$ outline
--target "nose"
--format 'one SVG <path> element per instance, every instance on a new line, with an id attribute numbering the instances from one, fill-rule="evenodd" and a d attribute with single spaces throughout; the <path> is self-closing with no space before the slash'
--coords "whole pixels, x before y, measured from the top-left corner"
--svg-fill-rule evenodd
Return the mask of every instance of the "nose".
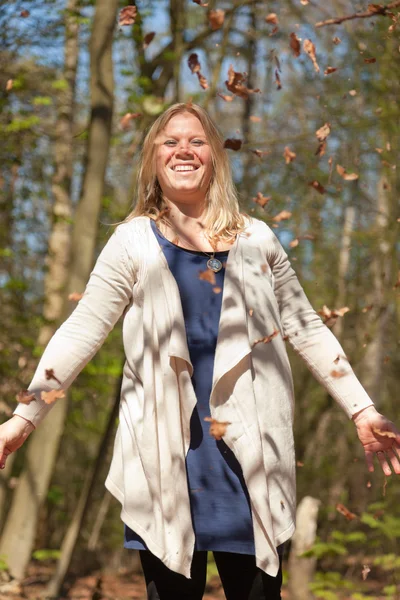
<path id="1" fill-rule="evenodd" d="M 189 145 L 188 141 L 184 140 L 181 140 L 178 145 L 177 149 L 176 150 L 176 154 L 177 156 L 181 156 L 192 157 L 193 153 Z"/>

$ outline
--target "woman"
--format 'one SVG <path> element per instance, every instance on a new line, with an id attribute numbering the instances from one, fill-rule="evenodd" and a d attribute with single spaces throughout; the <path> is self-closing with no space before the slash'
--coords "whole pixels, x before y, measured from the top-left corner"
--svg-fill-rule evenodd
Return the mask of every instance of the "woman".
<path id="1" fill-rule="evenodd" d="M 284 343 L 287 338 L 328 391 L 354 421 L 371 471 L 373 453 L 378 454 L 384 473 L 399 472 L 400 434 L 392 423 L 378 413 L 350 367 L 338 342 L 312 309 L 276 237 L 264 223 L 240 214 L 221 136 L 204 110 L 195 105 L 175 104 L 156 120 L 145 139 L 138 185 L 138 198 L 135 210 L 115 231 L 99 257 L 79 305 L 48 344 L 28 390 L 36 396 L 28 405 L 20 404 L 11 419 L 0 427 L 0 464 L 3 468 L 7 455 L 18 448 L 50 409 L 40 398 L 40 392 L 60 387 L 66 389 L 99 348 L 119 317 L 124 313 L 123 338 L 126 360 L 121 395 L 120 419 L 106 488 L 121 502 L 126 546 L 139 549 L 150 599 L 202 599 L 205 583 L 207 550 L 213 551 L 227 600 L 279 599 L 281 583 L 280 546 L 293 535 L 295 511 L 295 470 L 293 436 L 293 394 L 291 374 Z M 209 435 L 207 417 L 219 422 L 221 440 Z M 60 383 L 46 379 L 45 370 L 52 368 Z M 396 438 L 379 434 L 392 431 Z"/>

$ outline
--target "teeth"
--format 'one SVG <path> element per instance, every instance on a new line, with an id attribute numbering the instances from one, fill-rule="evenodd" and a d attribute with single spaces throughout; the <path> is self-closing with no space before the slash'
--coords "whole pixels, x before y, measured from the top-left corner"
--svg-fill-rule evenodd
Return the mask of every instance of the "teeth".
<path id="1" fill-rule="evenodd" d="M 178 165 L 172 168 L 175 171 L 191 171 L 195 170 L 195 167 L 192 165 Z"/>

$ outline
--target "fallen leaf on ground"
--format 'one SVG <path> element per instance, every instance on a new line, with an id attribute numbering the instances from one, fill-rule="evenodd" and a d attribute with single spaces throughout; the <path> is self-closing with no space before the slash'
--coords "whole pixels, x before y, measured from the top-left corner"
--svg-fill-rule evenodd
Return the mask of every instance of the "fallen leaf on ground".
<path id="1" fill-rule="evenodd" d="M 16 398 L 17 402 L 24 404 L 30 404 L 31 401 L 34 400 L 35 396 L 32 392 L 31 394 L 28 390 L 22 390 L 17 393 Z"/>
<path id="2" fill-rule="evenodd" d="M 209 22 L 210 26 L 213 31 L 220 29 L 223 25 L 225 17 L 225 11 L 221 9 L 217 9 L 215 10 L 210 10 L 209 13 L 208 18 L 209 16 Z"/>
<path id="3" fill-rule="evenodd" d="M 316 59 L 316 51 L 315 46 L 311 40 L 307 39 L 306 39 L 303 44 L 303 48 L 304 50 L 308 55 L 312 61 L 314 66 L 315 71 L 319 73 L 320 69 Z"/>
<path id="4" fill-rule="evenodd" d="M 133 25 L 137 16 L 137 7 L 133 5 L 129 5 L 121 9 L 119 13 L 119 17 L 118 22 L 119 26 L 126 26 Z"/>
<path id="5" fill-rule="evenodd" d="M 239 139 L 227 138 L 224 143 L 224 148 L 229 149 L 236 151 L 240 150 L 240 149 L 242 145 L 242 141 Z"/>
<path id="6" fill-rule="evenodd" d="M 65 396 L 64 390 L 60 389 L 61 390 L 51 390 L 48 392 L 42 391 L 41 394 L 41 398 L 46 404 L 50 404 L 54 403 L 57 399 L 62 398 L 66 397 Z"/>
<path id="7" fill-rule="evenodd" d="M 357 515 L 353 513 L 342 504 L 341 503 L 337 503 L 339 504 L 336 504 L 336 510 L 341 514 L 348 520 L 350 521 L 356 519 L 357 517 Z"/>
<path id="8" fill-rule="evenodd" d="M 204 420 L 211 423 L 210 427 L 209 432 L 212 437 L 217 440 L 221 440 L 223 436 L 226 432 L 227 427 L 232 423 L 228 422 L 220 422 L 215 419 L 211 417 L 205 417 Z"/>

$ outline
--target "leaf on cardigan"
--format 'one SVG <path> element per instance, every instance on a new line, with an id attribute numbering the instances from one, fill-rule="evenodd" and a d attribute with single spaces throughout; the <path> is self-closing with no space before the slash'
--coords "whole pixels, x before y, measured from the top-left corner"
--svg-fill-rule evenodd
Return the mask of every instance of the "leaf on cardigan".
<path id="1" fill-rule="evenodd" d="M 35 396 L 32 392 L 31 394 L 28 390 L 22 390 L 17 393 L 16 398 L 17 402 L 29 405 L 32 400 L 34 400 Z"/>
<path id="2" fill-rule="evenodd" d="M 46 404 L 50 404 L 54 403 L 57 399 L 66 397 L 65 396 L 65 394 L 64 390 L 60 389 L 61 390 L 51 390 L 48 392 L 42 391 L 41 394 L 41 398 Z"/>
<path id="3" fill-rule="evenodd" d="M 223 436 L 226 432 L 227 426 L 231 424 L 230 422 L 220 422 L 215 419 L 211 417 L 205 417 L 204 420 L 211 423 L 210 427 L 209 432 L 212 437 L 217 440 L 221 440 Z"/>
<path id="4" fill-rule="evenodd" d="M 45 369 L 45 374 L 46 380 L 54 380 L 61 385 L 62 385 L 60 380 L 55 376 L 54 369 Z"/>
<path id="5" fill-rule="evenodd" d="M 216 280 L 215 273 L 209 269 L 207 269 L 204 271 L 199 272 L 199 279 L 202 280 L 209 282 L 211 285 L 215 286 L 216 284 Z"/>
<path id="6" fill-rule="evenodd" d="M 252 347 L 260 343 L 264 343 L 265 344 L 271 342 L 273 338 L 279 335 L 279 331 L 275 329 L 269 336 L 266 336 L 262 338 L 258 339 L 253 342 Z"/>

